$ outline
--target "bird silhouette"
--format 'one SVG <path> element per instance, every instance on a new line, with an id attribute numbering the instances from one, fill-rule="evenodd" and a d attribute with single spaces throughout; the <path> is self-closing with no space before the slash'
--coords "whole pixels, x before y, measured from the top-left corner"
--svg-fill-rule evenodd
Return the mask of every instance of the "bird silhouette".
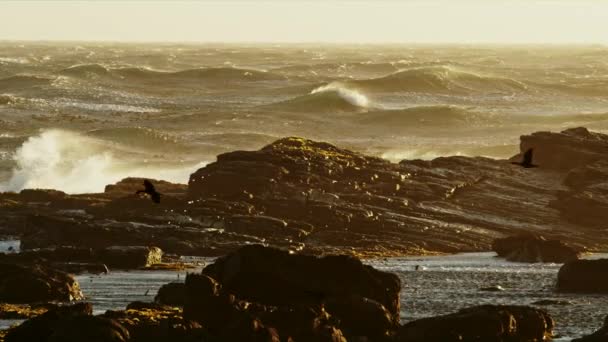
<path id="1" fill-rule="evenodd" d="M 521 162 L 511 162 L 512 164 L 519 165 L 525 168 L 534 168 L 539 166 L 532 163 L 533 155 L 533 148 L 529 148 L 523 155 L 523 161 Z"/>
<path id="2" fill-rule="evenodd" d="M 145 188 L 144 190 L 138 190 L 135 194 L 145 193 L 149 195 L 152 201 L 156 203 L 160 203 L 160 200 L 161 194 L 157 192 L 154 186 L 149 180 L 145 179 L 143 182 L 143 184 Z"/>

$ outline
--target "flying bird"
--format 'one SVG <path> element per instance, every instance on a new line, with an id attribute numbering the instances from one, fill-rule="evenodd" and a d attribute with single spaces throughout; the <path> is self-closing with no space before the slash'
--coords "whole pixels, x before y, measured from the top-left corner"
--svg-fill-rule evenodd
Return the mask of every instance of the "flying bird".
<path id="1" fill-rule="evenodd" d="M 524 154 L 523 157 L 523 161 L 521 162 L 511 162 L 512 164 L 519 165 L 525 168 L 532 168 L 537 167 L 539 166 L 532 163 L 533 155 L 533 148 L 529 148 Z"/>
<path id="2" fill-rule="evenodd" d="M 144 190 L 138 190 L 135 194 L 145 193 L 149 195 L 153 202 L 158 203 L 160 203 L 160 200 L 161 194 L 157 192 L 154 186 L 149 180 L 145 179 L 143 182 L 143 184 L 145 188 Z"/>

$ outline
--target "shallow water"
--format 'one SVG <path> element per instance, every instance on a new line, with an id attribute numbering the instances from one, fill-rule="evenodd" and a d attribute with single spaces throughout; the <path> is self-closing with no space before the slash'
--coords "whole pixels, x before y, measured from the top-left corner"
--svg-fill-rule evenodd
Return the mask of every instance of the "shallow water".
<path id="1" fill-rule="evenodd" d="M 531 305 L 533 302 L 546 299 L 569 301 L 570 305 L 552 305 L 540 307 L 546 309 L 556 322 L 555 334 L 565 340 L 594 331 L 600 327 L 608 312 L 608 295 L 595 295 L 558 293 L 553 290 L 561 264 L 533 264 L 508 262 L 495 256 L 495 253 L 468 253 L 436 257 L 419 257 L 397 258 L 370 261 L 369 264 L 379 269 L 398 274 L 402 281 L 403 287 L 401 294 L 401 318 L 403 323 L 421 318 L 454 312 L 466 307 L 483 304 Z M 480 288 L 499 285 L 506 290 L 497 292 L 480 291 Z M 608 255 L 593 255 L 592 258 L 607 257 Z M 421 270 L 415 271 L 415 265 L 420 265 Z"/>

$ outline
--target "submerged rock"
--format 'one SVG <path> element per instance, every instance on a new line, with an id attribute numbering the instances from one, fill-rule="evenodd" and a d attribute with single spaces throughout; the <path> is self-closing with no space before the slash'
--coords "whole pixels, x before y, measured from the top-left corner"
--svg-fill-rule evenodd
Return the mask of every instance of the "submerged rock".
<path id="1" fill-rule="evenodd" d="M 79 283 L 70 275 L 61 271 L 40 265 L 21 265 L 0 263 L 0 301 L 10 303 L 32 303 L 54 301 L 67 302 L 83 299 L 83 295 L 80 289 Z"/>
<path id="2" fill-rule="evenodd" d="M 540 342 L 551 338 L 554 325 L 553 320 L 545 311 L 525 306 L 483 305 L 463 309 L 455 313 L 446 315 L 421 319 L 402 325 L 397 334 L 396 341 L 411 342 L 426 342 L 477 341 L 498 342 L 503 341 Z"/>
<path id="3" fill-rule="evenodd" d="M 608 259 L 600 259 L 596 260 L 578 260 L 565 263 L 560 269 L 558 273 L 557 282 L 556 286 L 558 291 L 569 292 L 592 293 L 608 293 Z"/>
<path id="4" fill-rule="evenodd" d="M 517 262 L 526 262 L 530 263 L 541 262 L 563 263 L 569 261 L 579 259 L 580 253 L 577 249 L 573 248 L 558 240 L 548 240 L 541 236 L 529 234 L 526 234 L 493 240 L 492 249 L 497 253 L 499 257 L 503 257 L 510 261 Z"/>

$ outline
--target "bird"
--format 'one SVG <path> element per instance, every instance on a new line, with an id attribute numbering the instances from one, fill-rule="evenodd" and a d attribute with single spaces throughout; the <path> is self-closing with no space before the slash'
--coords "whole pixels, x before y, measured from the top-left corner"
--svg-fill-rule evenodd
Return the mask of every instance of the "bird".
<path id="1" fill-rule="evenodd" d="M 145 193 L 149 195 L 152 201 L 156 203 L 160 203 L 160 200 L 161 194 L 157 192 L 154 186 L 149 180 L 145 179 L 143 182 L 143 184 L 145 188 L 144 190 L 138 190 L 135 194 Z"/>
<path id="2" fill-rule="evenodd" d="M 532 164 L 533 154 L 533 148 L 529 148 L 523 155 L 523 161 L 521 162 L 511 162 L 512 164 L 519 165 L 525 168 L 533 168 L 538 167 L 538 165 Z"/>

